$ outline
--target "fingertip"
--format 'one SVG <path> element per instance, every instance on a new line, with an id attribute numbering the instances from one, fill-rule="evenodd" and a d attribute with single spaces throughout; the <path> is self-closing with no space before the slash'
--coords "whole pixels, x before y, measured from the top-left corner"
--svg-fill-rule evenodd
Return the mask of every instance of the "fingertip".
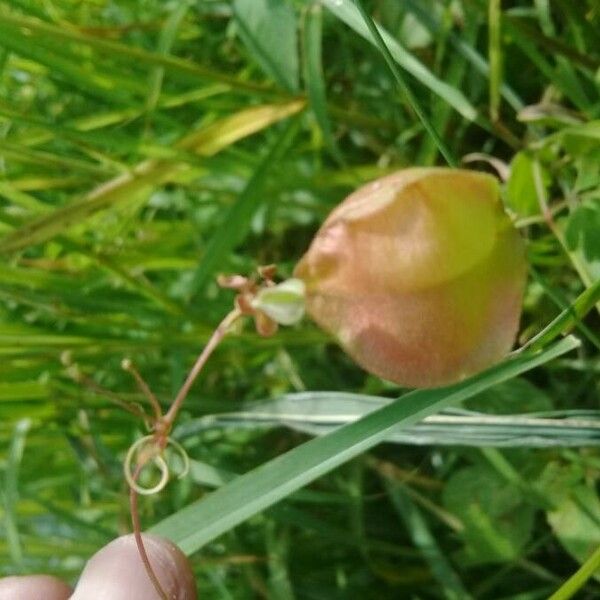
<path id="1" fill-rule="evenodd" d="M 114 540 L 95 554 L 88 562 L 81 576 L 71 600 L 88 600 L 92 597 L 96 600 L 161 600 L 146 571 L 142 561 L 133 535 L 125 535 Z M 168 540 L 149 534 L 143 534 L 144 545 L 150 561 L 163 589 L 170 600 L 196 600 L 197 596 L 193 574 L 187 558 L 177 546 Z"/>
<path id="2" fill-rule="evenodd" d="M 159 563 L 158 569 L 171 575 L 176 574 L 176 580 L 173 587 L 176 587 L 179 595 L 173 596 L 174 600 L 196 600 L 197 594 L 195 581 L 191 566 L 187 558 L 180 548 L 170 540 L 151 534 L 143 534 L 143 540 L 154 567 L 154 556 Z"/>
<path id="3" fill-rule="evenodd" d="M 70 598 L 72 590 L 66 583 L 55 577 L 47 575 L 32 575 L 28 576 L 13 576 L 0 579 L 0 600 L 66 600 Z"/>

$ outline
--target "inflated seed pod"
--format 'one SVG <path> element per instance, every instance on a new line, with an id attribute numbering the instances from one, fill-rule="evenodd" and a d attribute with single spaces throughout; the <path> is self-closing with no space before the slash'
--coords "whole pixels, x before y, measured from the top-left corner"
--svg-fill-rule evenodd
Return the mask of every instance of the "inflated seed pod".
<path id="1" fill-rule="evenodd" d="M 306 312 L 324 329 L 333 334 L 351 357 L 367 371 L 407 387 L 431 387 L 456 382 L 495 363 L 509 352 L 516 338 L 526 273 L 524 244 L 502 208 L 497 180 L 490 175 L 464 170 L 437 168 L 410 168 L 379 179 L 360 188 L 334 209 L 316 235 L 309 249 L 296 267 L 294 275 L 306 284 Z"/>

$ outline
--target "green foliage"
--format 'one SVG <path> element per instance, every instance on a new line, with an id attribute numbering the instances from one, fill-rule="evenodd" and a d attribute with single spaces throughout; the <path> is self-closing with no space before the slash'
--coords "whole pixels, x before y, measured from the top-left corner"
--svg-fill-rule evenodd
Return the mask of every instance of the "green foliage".
<path id="1" fill-rule="evenodd" d="M 524 217 L 539 214 L 540 210 L 536 188 L 536 183 L 534 173 L 534 163 L 531 157 L 525 152 L 522 151 L 515 154 L 510 164 L 510 172 L 506 187 L 507 205 L 518 215 Z M 545 188 L 548 184 L 548 177 L 542 176 L 542 182 Z"/>
<path id="2" fill-rule="evenodd" d="M 557 503 L 553 510 L 548 513 L 548 521 L 557 537 L 567 550 L 574 558 L 582 563 L 600 546 L 600 503 L 594 489 L 584 484 L 570 489 L 568 496 Z"/>
<path id="3" fill-rule="evenodd" d="M 357 186 L 404 166 L 445 164 L 440 147 L 457 159 L 479 152 L 509 174 L 503 196 L 527 242 L 531 273 L 519 339 L 527 348 L 474 381 L 481 393 L 457 407 L 474 389 L 471 379 L 453 391 L 407 392 L 361 371 L 307 320 L 264 340 L 248 326 L 231 333 L 213 357 L 186 402 L 175 432 L 192 458 L 191 475 L 140 503 L 142 522 L 185 541 L 203 598 L 482 598 L 547 598 L 577 571 L 557 598 L 595 599 L 600 593 L 596 572 L 598 443 L 600 255 L 598 245 L 600 172 L 598 2 L 362 0 L 367 21 L 352 0 L 216 0 L 188 3 L 141 0 L 0 0 L 0 575 L 47 571 L 74 581 L 87 558 L 111 538 L 130 529 L 122 461 L 130 444 L 146 433 L 145 426 L 106 397 L 74 379 L 75 370 L 128 402 L 145 402 L 120 360 L 132 358 L 165 408 L 215 326 L 230 309 L 233 294 L 214 284 L 217 273 L 251 274 L 258 265 L 278 263 L 281 277 L 288 277 L 328 212 Z M 564 340 L 554 355 L 556 338 L 572 330 L 582 339 L 577 350 Z M 411 108 L 399 79 L 414 95 Z M 448 401 L 453 410 L 431 414 Z"/>
<path id="4" fill-rule="evenodd" d="M 214 538 L 320 476 L 384 440 L 392 424 L 409 425 L 450 404 L 462 401 L 491 386 L 568 351 L 577 345 L 576 340 L 568 338 L 541 355 L 526 357 L 517 357 L 468 380 L 449 387 L 414 391 L 352 423 L 302 445 L 246 474 L 203 501 L 189 506 L 168 518 L 151 531 L 177 541 L 185 553 L 192 553 Z M 205 526 L 190 531 L 189 522 L 205 523 Z"/>
<path id="5" fill-rule="evenodd" d="M 283 87 L 290 92 L 297 92 L 299 85 L 299 62 L 298 58 L 297 21 L 296 13 L 290 4 L 274 0 L 234 0 L 233 9 L 240 32 L 242 38 L 253 58 L 264 70 L 269 75 Z"/>
<path id="6" fill-rule="evenodd" d="M 565 230 L 565 237 L 568 247 L 572 250 L 580 249 L 583 255 L 588 262 L 600 262 L 600 236 L 597 235 L 600 230 L 600 196 L 599 198 L 583 203 L 575 209 L 569 218 Z"/>
<path id="7" fill-rule="evenodd" d="M 446 483 L 443 498 L 445 507 L 461 520 L 463 528 L 461 535 L 465 543 L 465 559 L 473 564 L 484 563 L 500 563 L 515 560 L 521 555 L 532 534 L 535 508 L 527 504 L 518 486 L 508 484 L 488 466 L 471 466 L 456 471 Z"/>

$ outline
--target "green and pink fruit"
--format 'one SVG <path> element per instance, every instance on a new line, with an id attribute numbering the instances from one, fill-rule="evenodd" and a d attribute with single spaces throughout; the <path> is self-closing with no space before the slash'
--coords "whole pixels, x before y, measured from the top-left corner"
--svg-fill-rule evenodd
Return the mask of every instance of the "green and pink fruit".
<path id="1" fill-rule="evenodd" d="M 510 351 L 517 333 L 526 274 L 524 244 L 502 208 L 497 180 L 489 175 L 469 171 L 439 168 L 413 168 L 403 170 L 365 185 L 345 199 L 328 217 L 293 273 L 306 284 L 306 312 L 324 329 L 334 335 L 350 356 L 367 371 L 404 386 L 431 387 L 456 382 L 497 362 Z"/>

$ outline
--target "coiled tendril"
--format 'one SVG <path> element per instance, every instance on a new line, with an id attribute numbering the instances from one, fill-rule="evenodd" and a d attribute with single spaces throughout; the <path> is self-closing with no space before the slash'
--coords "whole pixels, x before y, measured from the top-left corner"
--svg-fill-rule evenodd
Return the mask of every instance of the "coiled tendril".
<path id="1" fill-rule="evenodd" d="M 264 289 L 274 290 L 275 265 L 258 268 L 261 284 L 254 279 L 240 276 L 220 277 L 219 285 L 236 291 L 235 308 L 227 314 L 215 330 L 197 359 L 167 412 L 163 414 L 160 403 L 131 361 L 127 359 L 122 360 L 122 368 L 133 376 L 140 390 L 149 402 L 153 412 L 150 416 L 141 406 L 124 401 L 115 394 L 98 386 L 91 378 L 87 377 L 72 363 L 70 355 L 65 353 L 62 360 L 72 377 L 96 392 L 109 397 L 116 403 L 141 419 L 152 433 L 139 439 L 131 445 L 126 454 L 123 468 L 125 477 L 130 489 L 130 505 L 134 536 L 144 567 L 158 594 L 164 600 L 169 599 L 153 569 L 144 546 L 137 503 L 137 495 L 150 496 L 164 489 L 170 478 L 169 467 L 164 456 L 167 447 L 172 446 L 182 459 L 183 467 L 177 478 L 184 478 L 190 470 L 190 459 L 184 447 L 169 435 L 178 413 L 193 383 L 214 350 L 225 336 L 232 324 L 244 315 L 253 317 L 258 332 L 265 337 L 274 334 L 278 323 L 271 316 L 265 303 L 257 303 L 257 298 Z M 159 470 L 160 480 L 149 488 L 139 484 L 140 473 L 151 463 Z"/>
<path id="2" fill-rule="evenodd" d="M 140 495 L 152 495 L 163 490 L 170 478 L 169 468 L 163 455 L 164 451 L 157 443 L 154 435 L 147 435 L 136 441 L 128 450 L 124 463 L 124 475 L 129 486 Z M 151 487 L 144 487 L 137 482 L 140 472 L 151 460 L 161 473 L 160 481 Z M 189 472 L 190 462 L 188 454 L 181 444 L 169 437 L 166 441 L 166 446 L 172 445 L 183 461 L 183 469 L 178 475 L 178 479 L 184 478 Z"/>

